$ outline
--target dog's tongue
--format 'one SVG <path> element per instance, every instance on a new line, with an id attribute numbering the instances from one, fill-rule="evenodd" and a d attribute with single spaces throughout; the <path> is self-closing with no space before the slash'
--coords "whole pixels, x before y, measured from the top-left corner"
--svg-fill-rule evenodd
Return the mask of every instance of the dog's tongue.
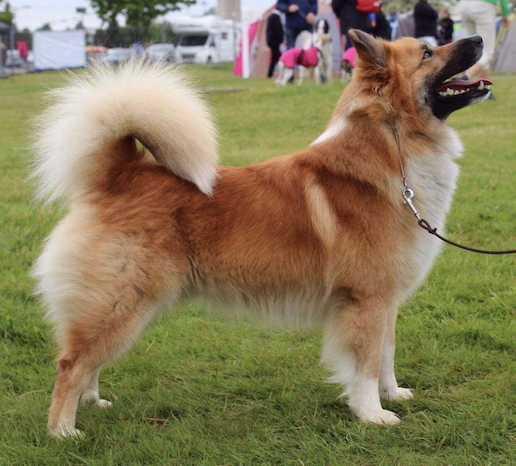
<path id="1" fill-rule="evenodd" d="M 454 91 L 469 90 L 473 89 L 484 90 L 485 86 L 494 84 L 490 80 L 484 79 L 480 79 L 475 81 L 471 80 L 454 80 L 444 83 L 438 88 L 438 92 L 446 92 L 448 88 Z"/>

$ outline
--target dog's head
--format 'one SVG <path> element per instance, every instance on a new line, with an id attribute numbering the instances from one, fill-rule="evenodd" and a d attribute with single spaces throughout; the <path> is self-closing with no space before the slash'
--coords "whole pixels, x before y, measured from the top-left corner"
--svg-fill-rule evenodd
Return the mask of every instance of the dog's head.
<path id="1" fill-rule="evenodd" d="M 331 40 L 330 31 L 330 27 L 328 21 L 324 19 L 319 19 L 316 23 L 314 27 L 314 44 L 319 47 L 323 46 Z"/>
<path id="2" fill-rule="evenodd" d="M 350 30 L 349 34 L 357 53 L 357 65 L 352 82 L 354 91 L 371 98 L 389 114 L 414 113 L 420 118 L 435 118 L 443 120 L 454 111 L 487 98 L 491 84 L 489 80 L 465 81 L 449 81 L 453 76 L 466 70 L 478 61 L 482 54 L 483 44 L 480 36 L 474 36 L 440 47 L 431 47 L 425 43 L 411 38 L 404 38 L 391 43 L 376 39 L 370 35 L 358 30 Z"/>

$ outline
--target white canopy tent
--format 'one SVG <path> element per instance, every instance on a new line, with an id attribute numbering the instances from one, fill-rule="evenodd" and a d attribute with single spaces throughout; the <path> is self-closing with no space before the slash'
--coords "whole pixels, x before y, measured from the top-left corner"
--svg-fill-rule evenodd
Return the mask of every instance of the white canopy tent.
<path id="1" fill-rule="evenodd" d="M 38 31 L 34 33 L 33 41 L 34 66 L 36 71 L 83 67 L 86 65 L 86 54 L 85 49 L 86 43 L 86 39 L 84 30 L 71 30 L 58 32 L 50 31 Z"/>

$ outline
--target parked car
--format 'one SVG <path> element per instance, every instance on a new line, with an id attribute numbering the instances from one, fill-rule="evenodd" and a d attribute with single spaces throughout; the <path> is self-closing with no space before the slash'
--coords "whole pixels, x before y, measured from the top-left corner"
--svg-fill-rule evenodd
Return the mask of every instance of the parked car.
<path id="1" fill-rule="evenodd" d="M 102 57 L 106 54 L 109 49 L 107 47 L 99 46 L 88 45 L 85 49 L 86 53 L 87 61 L 88 64 L 93 64 L 102 62 Z"/>
<path id="2" fill-rule="evenodd" d="M 19 52 L 18 50 L 7 50 L 7 57 L 6 62 L 4 65 L 7 67 L 23 67 L 24 63 L 24 60 L 20 57 Z"/>
<path id="3" fill-rule="evenodd" d="M 146 51 L 148 56 L 151 60 L 170 61 L 176 61 L 176 50 L 174 44 L 169 44 L 163 43 L 165 44 L 154 44 L 149 46 Z"/>
<path id="4" fill-rule="evenodd" d="M 125 48 L 112 48 L 107 51 L 100 59 L 100 63 L 107 65 L 117 65 L 125 62 L 131 59 L 134 53 L 133 49 Z"/>

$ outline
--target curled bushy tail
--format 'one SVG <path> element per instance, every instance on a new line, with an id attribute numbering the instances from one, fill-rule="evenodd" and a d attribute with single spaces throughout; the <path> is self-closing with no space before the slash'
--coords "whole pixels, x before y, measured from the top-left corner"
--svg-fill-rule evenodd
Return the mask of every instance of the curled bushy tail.
<path id="1" fill-rule="evenodd" d="M 36 153 L 35 174 L 39 182 L 39 196 L 49 200 L 73 198 L 90 188 L 94 174 L 124 160 L 116 160 L 116 153 L 108 150 L 116 143 L 128 137 L 133 137 L 141 141 L 151 152 L 158 162 L 178 176 L 194 183 L 202 192 L 210 194 L 216 177 L 217 153 L 216 131 L 207 108 L 197 93 L 187 84 L 182 74 L 173 66 L 162 63 L 151 63 L 138 59 L 116 68 L 99 66 L 70 78 L 65 86 L 49 93 L 51 105 L 38 119 L 34 148 Z"/>

